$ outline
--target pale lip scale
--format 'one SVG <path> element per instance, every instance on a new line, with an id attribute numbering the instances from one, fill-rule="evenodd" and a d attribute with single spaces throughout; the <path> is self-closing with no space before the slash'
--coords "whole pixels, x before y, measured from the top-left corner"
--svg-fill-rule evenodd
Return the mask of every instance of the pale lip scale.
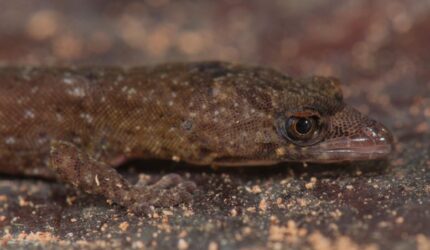
<path id="1" fill-rule="evenodd" d="M 342 137 L 324 141 L 319 144 L 310 147 L 306 150 L 309 158 L 319 162 L 357 161 L 358 160 L 374 160 L 383 159 L 389 156 L 394 149 L 394 140 L 392 135 L 388 129 L 380 123 L 373 121 L 371 126 L 363 126 L 358 133 L 351 137 Z"/>

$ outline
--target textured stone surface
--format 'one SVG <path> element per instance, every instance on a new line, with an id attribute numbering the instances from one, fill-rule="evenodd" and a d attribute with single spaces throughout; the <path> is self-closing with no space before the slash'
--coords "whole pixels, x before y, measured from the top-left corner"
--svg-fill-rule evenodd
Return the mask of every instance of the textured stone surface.
<path id="1" fill-rule="evenodd" d="M 128 1 L 68 1 L 35 1 L 31 4 L 22 0 L 0 2 L 0 61 L 4 64 L 143 64 L 172 60 L 220 59 L 272 66 L 296 76 L 314 74 L 338 76 L 344 83 L 346 100 L 362 111 L 386 124 L 396 136 L 396 152 L 389 161 L 333 165 L 284 164 L 279 166 L 247 169 L 212 169 L 194 168 L 170 162 L 135 162 L 122 170 L 127 177 L 135 180 L 137 172 L 143 172 L 154 178 L 170 172 L 177 172 L 196 182 L 201 188 L 192 204 L 153 212 L 150 218 L 139 218 L 97 197 L 79 194 L 59 183 L 38 179 L 0 176 L 0 242 L 5 249 L 66 246 L 73 247 L 113 248 L 123 246 L 134 248 L 166 247 L 184 249 L 260 249 L 264 248 L 355 249 L 430 249 L 430 51 L 427 46 L 430 36 L 430 4 L 426 1 L 305 1 L 171 1 L 149 1 L 145 4 Z"/>

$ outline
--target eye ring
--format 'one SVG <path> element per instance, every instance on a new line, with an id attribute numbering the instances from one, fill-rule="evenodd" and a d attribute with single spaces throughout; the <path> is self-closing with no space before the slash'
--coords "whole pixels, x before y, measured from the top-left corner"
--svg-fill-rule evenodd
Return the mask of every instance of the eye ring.
<path id="1" fill-rule="evenodd" d="M 318 124 L 318 121 L 316 117 L 294 117 L 294 116 L 287 119 L 286 123 L 286 128 L 288 137 L 294 140 L 305 140 L 310 139 L 317 128 Z"/>
<path id="2" fill-rule="evenodd" d="M 326 128 L 325 122 L 317 113 L 311 112 L 299 112 L 289 116 L 288 118 L 284 118 L 280 120 L 280 132 L 285 139 L 296 145 L 301 146 L 309 146 L 317 143 L 323 139 L 323 135 Z"/>

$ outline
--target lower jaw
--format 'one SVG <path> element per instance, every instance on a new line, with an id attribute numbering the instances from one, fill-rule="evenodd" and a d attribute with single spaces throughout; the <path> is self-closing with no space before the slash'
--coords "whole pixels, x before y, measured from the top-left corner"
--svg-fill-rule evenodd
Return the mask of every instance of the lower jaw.
<path id="1" fill-rule="evenodd" d="M 383 150 L 376 150 L 362 151 L 356 150 L 358 151 L 350 150 L 330 150 L 322 152 L 312 153 L 308 156 L 309 162 L 324 163 L 344 162 L 359 161 L 363 161 L 382 160 L 388 158 L 388 157 L 392 149 L 385 149 Z"/>

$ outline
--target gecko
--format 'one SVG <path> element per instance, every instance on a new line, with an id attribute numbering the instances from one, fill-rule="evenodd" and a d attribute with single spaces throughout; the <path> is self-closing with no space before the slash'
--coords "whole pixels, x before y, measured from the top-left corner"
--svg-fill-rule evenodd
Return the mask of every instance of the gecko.
<path id="1" fill-rule="evenodd" d="M 393 137 L 389 130 L 380 123 L 364 115 L 344 102 L 340 82 L 337 78 L 315 76 L 294 78 L 270 68 L 217 61 L 174 63 L 136 67 L 28 67 L 6 66 L 0 68 L 0 173 L 7 174 L 55 178 L 91 194 L 99 195 L 136 213 L 144 212 L 150 207 L 167 207 L 190 201 L 197 185 L 175 174 L 169 174 L 152 184 L 144 180 L 132 184 L 118 173 L 116 168 L 129 159 L 159 159 L 179 161 L 199 166 L 258 166 L 271 165 L 283 162 L 306 162 L 327 163 L 362 160 L 373 160 L 386 158 L 393 151 Z"/>

